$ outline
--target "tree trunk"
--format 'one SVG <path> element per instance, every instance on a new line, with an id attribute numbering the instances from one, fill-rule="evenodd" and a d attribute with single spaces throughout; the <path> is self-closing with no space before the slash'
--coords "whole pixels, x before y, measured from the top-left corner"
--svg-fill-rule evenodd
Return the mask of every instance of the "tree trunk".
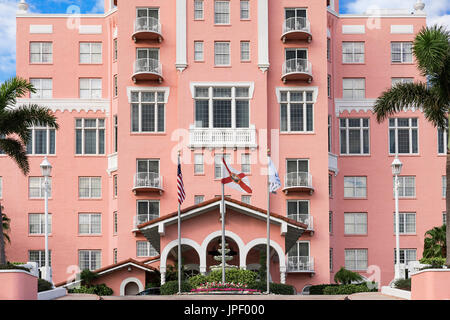
<path id="1" fill-rule="evenodd" d="M 3 230 L 3 220 L 2 207 L 0 202 L 0 265 L 6 264 L 6 263 L 5 244 Z"/>
<path id="2" fill-rule="evenodd" d="M 448 145 L 447 148 L 446 169 L 446 226 L 447 224 L 446 231 L 446 247 L 450 249 L 450 228 L 448 227 L 450 220 L 450 128 L 447 128 L 447 141 Z M 450 250 L 446 250 L 446 265 L 450 267 Z"/>

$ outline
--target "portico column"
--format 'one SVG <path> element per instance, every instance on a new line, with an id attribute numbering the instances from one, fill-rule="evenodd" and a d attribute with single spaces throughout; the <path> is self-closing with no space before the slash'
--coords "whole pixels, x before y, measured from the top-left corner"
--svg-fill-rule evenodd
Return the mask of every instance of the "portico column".
<path id="1" fill-rule="evenodd" d="M 200 266 L 200 272 L 202 275 L 206 275 L 206 266 Z"/>
<path id="2" fill-rule="evenodd" d="M 280 267 L 280 280 L 281 284 L 285 284 L 286 282 L 286 267 Z"/>
<path id="3" fill-rule="evenodd" d="M 166 266 L 160 266 L 161 283 L 161 285 L 165 284 L 166 272 Z"/>

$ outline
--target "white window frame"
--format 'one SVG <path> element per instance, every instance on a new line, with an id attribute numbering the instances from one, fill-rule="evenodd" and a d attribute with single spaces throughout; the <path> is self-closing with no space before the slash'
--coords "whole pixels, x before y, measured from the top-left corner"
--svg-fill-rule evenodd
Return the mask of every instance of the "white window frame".
<path id="1" fill-rule="evenodd" d="M 249 195 L 241 195 L 241 202 L 242 202 L 249 205 L 251 204 L 251 196 Z"/>
<path id="2" fill-rule="evenodd" d="M 28 216 L 28 234 L 31 235 L 45 235 L 45 214 L 43 213 L 29 213 Z M 31 219 L 32 215 L 33 217 L 38 216 L 40 222 L 32 224 L 35 225 L 39 230 L 36 232 L 31 232 L 31 225 L 32 227 L 31 221 Z M 48 215 L 48 234 L 52 234 L 52 215 L 50 212 Z"/>
<path id="3" fill-rule="evenodd" d="M 438 138 L 437 136 L 438 148 L 438 154 L 441 155 L 446 155 L 447 153 L 448 134 L 447 130 L 449 129 L 442 130 L 441 128 L 438 128 L 437 130 Z M 446 125 L 448 128 L 448 121 L 446 118 Z M 442 146 L 441 144 L 442 142 Z"/>
<path id="4" fill-rule="evenodd" d="M 26 151 L 28 155 L 56 155 L 56 129 L 46 126 L 42 126 L 37 124 L 28 128 L 30 135 L 30 139 L 26 147 Z M 45 143 L 46 153 L 36 153 L 36 130 L 46 130 L 46 139 Z M 53 152 L 50 151 L 53 142 L 53 148 L 54 148 Z"/>
<path id="5" fill-rule="evenodd" d="M 194 3 L 194 20 L 204 20 L 204 1 L 202 0 L 195 0 Z"/>
<path id="6" fill-rule="evenodd" d="M 194 41 L 194 61 L 197 62 L 203 62 L 204 60 L 204 41 Z"/>
<path id="7" fill-rule="evenodd" d="M 389 141 L 388 145 L 389 149 L 389 155 L 396 155 L 394 154 L 402 155 L 419 154 L 419 119 L 414 117 L 410 118 L 389 118 L 388 127 L 389 133 L 388 131 Z M 409 132 L 409 152 L 405 153 L 398 153 L 398 130 L 405 130 L 406 128 Z M 394 130 L 395 134 L 395 152 L 391 152 L 391 130 Z M 417 133 L 416 135 L 417 137 L 417 152 L 413 152 L 414 148 L 413 147 L 413 134 L 412 134 L 415 129 Z M 408 126 L 398 126 L 398 119 L 408 119 Z M 416 125 L 414 126 L 412 120 L 416 120 Z M 391 120 L 394 120 L 394 126 L 391 125 Z"/>
<path id="8" fill-rule="evenodd" d="M 205 196 L 203 195 L 195 195 L 194 198 L 194 204 L 196 205 L 202 202 L 204 202 L 204 200 Z"/>
<path id="9" fill-rule="evenodd" d="M 153 247 L 149 241 L 136 241 L 136 256 L 139 257 L 151 257 L 158 256 L 159 254 L 155 248 Z M 141 249 L 141 254 L 143 249 L 145 251 L 146 251 L 144 255 L 140 254 L 139 255 Z M 140 244 L 142 246 L 145 242 L 145 248 L 141 247 L 140 249 Z"/>
<path id="10" fill-rule="evenodd" d="M 370 155 L 370 118 L 340 118 L 339 120 L 340 152 L 341 155 Z M 360 152 L 356 153 L 350 152 L 350 131 L 356 131 L 356 129 L 360 131 L 359 137 L 360 141 Z M 350 120 L 359 120 L 359 126 L 354 127 L 349 125 Z M 364 152 L 365 143 L 364 142 L 364 135 L 367 131 L 367 152 Z M 343 141 L 343 131 L 345 131 L 345 141 Z M 345 152 L 343 152 L 343 147 L 345 147 Z M 345 143 L 345 145 L 342 144 Z"/>
<path id="11" fill-rule="evenodd" d="M 412 77 L 407 77 L 403 78 L 401 77 L 392 77 L 391 80 L 391 87 L 393 87 L 398 84 L 413 83 L 414 83 L 414 78 Z"/>
<path id="12" fill-rule="evenodd" d="M 113 96 L 115 99 L 118 95 L 118 76 L 116 73 L 113 77 Z"/>
<path id="13" fill-rule="evenodd" d="M 398 185 L 399 183 L 398 190 L 398 194 L 399 198 L 415 198 L 416 196 L 416 189 L 415 176 L 398 176 Z M 406 196 L 405 193 L 407 188 L 405 184 L 406 180 L 410 180 L 411 178 L 413 181 L 414 194 Z M 395 197 L 395 177 L 393 177 L 393 194 Z"/>
<path id="14" fill-rule="evenodd" d="M 140 91 L 131 91 L 130 95 L 131 101 L 130 105 L 131 119 L 131 125 L 130 127 L 131 133 L 160 134 L 164 134 L 166 131 L 166 109 L 167 97 L 168 93 L 164 90 L 144 90 Z M 142 106 L 146 104 L 150 104 L 154 106 L 154 130 L 143 130 Z M 159 119 L 161 110 L 163 113 L 163 120 L 160 127 Z M 137 118 L 134 118 L 134 111 L 136 105 L 138 109 L 137 111 L 138 113 Z M 149 101 L 144 101 L 143 96 L 145 95 L 149 97 Z M 138 120 L 137 127 L 137 131 L 134 121 Z"/>
<path id="15" fill-rule="evenodd" d="M 217 66 L 231 66 L 231 42 L 229 41 L 215 41 L 214 44 L 214 65 Z M 228 61 L 220 64 L 219 57 L 223 57 L 225 62 L 226 59 Z"/>
<path id="16" fill-rule="evenodd" d="M 88 250 L 80 249 L 82 250 L 78 250 L 78 264 L 80 269 L 83 270 L 82 267 L 81 262 L 81 254 L 84 253 L 88 253 L 89 255 L 88 261 L 87 262 L 89 266 L 88 269 L 92 271 L 101 268 L 101 264 L 102 256 L 101 250 L 97 249 Z M 98 255 L 98 263 L 97 265 L 93 265 L 94 260 L 93 258 L 97 253 Z"/>
<path id="17" fill-rule="evenodd" d="M 361 249 L 344 249 L 345 268 L 348 270 L 355 271 L 366 271 L 368 266 L 368 249 L 364 248 L 359 248 Z M 351 253 L 352 251 L 355 258 L 355 260 L 351 260 L 349 261 L 347 258 L 347 253 Z M 365 262 L 365 266 L 364 268 L 360 268 L 359 266 L 359 262 Z M 365 260 L 361 259 L 358 258 L 361 254 L 365 255 L 366 259 Z M 350 265 L 348 264 L 349 262 L 354 262 L 354 268 Z"/>
<path id="18" fill-rule="evenodd" d="M 30 98 L 33 99 L 50 99 L 52 98 L 53 90 L 53 83 L 52 78 L 30 78 L 30 82 L 36 90 L 36 93 L 30 92 Z M 47 83 L 47 86 L 44 86 L 44 83 Z M 50 87 L 48 88 L 43 88 L 45 87 Z"/>
<path id="19" fill-rule="evenodd" d="M 31 41 L 29 47 L 29 63 L 32 64 L 52 64 L 53 62 L 53 42 L 39 42 Z M 45 44 L 50 44 L 50 52 L 46 53 L 43 52 L 43 45 Z M 39 45 L 39 52 L 32 52 L 32 47 L 35 43 Z M 38 61 L 33 62 L 32 59 L 32 55 L 39 55 L 39 57 Z M 49 61 L 44 62 L 44 58 L 43 60 L 44 55 L 48 55 L 50 57 Z"/>
<path id="20" fill-rule="evenodd" d="M 143 199 L 141 200 L 137 200 L 136 203 L 136 216 L 142 215 L 143 216 L 147 216 L 148 221 L 150 221 L 160 217 L 161 212 L 161 208 L 160 201 L 158 200 L 151 200 Z M 147 203 L 147 213 L 143 213 L 139 214 L 139 203 L 141 203 L 142 202 Z M 150 203 L 157 203 L 158 205 L 158 212 L 157 214 L 149 212 L 151 208 Z"/>
<path id="21" fill-rule="evenodd" d="M 280 112 L 280 133 L 314 133 L 314 116 L 315 98 L 315 94 L 313 90 L 280 90 L 279 96 Z M 291 125 L 291 119 L 292 115 L 291 110 L 291 105 L 298 104 L 302 105 L 303 118 L 302 120 L 303 128 L 300 130 L 292 130 Z M 283 130 L 282 120 L 282 110 L 284 103 L 286 106 L 286 130 Z M 308 129 L 308 105 L 312 105 L 310 118 L 312 119 L 311 128 Z M 302 96 L 301 100 L 297 101 L 292 99 L 292 94 L 301 94 Z"/>
<path id="22" fill-rule="evenodd" d="M 361 100 L 365 99 L 366 93 L 366 79 L 364 78 L 343 78 L 343 99 L 346 100 Z"/>
<path id="23" fill-rule="evenodd" d="M 113 234 L 116 235 L 117 235 L 118 229 L 118 213 L 119 212 L 115 211 L 113 213 Z"/>
<path id="24" fill-rule="evenodd" d="M 79 78 L 79 95 L 80 99 L 101 99 L 102 97 L 102 78 Z M 87 84 L 89 85 L 85 88 L 83 85 L 83 83 Z M 99 88 L 93 84 L 95 84 L 99 84 Z"/>
<path id="25" fill-rule="evenodd" d="M 106 126 L 104 118 L 75 118 L 75 133 L 76 131 L 75 140 L 76 140 L 75 147 L 75 155 L 104 155 L 106 146 L 105 144 L 106 134 Z M 90 130 L 96 130 L 96 144 L 95 148 L 97 150 L 93 153 L 86 153 L 85 146 L 86 132 Z M 96 120 L 96 126 L 92 127 L 86 126 L 86 120 Z M 81 146 L 78 145 L 76 137 L 77 132 L 81 132 Z M 104 133 L 103 134 L 103 144 L 100 140 L 100 132 Z M 77 152 L 78 146 L 81 148 L 81 152 Z M 102 145 L 102 150 L 100 150 Z M 78 124 L 81 123 L 81 125 Z"/>
<path id="26" fill-rule="evenodd" d="M 401 248 L 399 249 L 400 253 L 400 264 L 406 264 L 406 265 L 411 261 L 417 261 L 417 249 L 413 248 L 409 249 L 403 249 Z M 396 250 L 394 247 L 394 264 L 396 264 L 396 258 L 397 258 L 396 254 Z M 414 258 L 410 259 L 406 259 L 410 253 L 413 253 Z M 408 252 L 409 254 L 407 254 Z"/>
<path id="27" fill-rule="evenodd" d="M 79 45 L 79 63 L 82 64 L 102 64 L 103 62 L 102 58 L 103 56 L 103 47 L 102 42 L 80 42 Z M 88 45 L 89 47 L 89 52 L 83 53 L 81 47 L 82 49 L 82 45 Z M 96 45 L 100 45 L 100 52 L 94 52 L 93 47 Z M 88 55 L 89 58 L 87 62 L 82 62 L 82 55 Z M 100 58 L 99 61 L 95 61 L 94 56 L 98 56 L 98 54 Z"/>
<path id="28" fill-rule="evenodd" d="M 102 181 L 101 177 L 93 177 L 81 176 L 79 177 L 78 178 L 78 195 L 79 199 L 101 199 L 102 197 Z M 89 195 L 87 196 L 81 196 L 81 189 L 80 191 L 81 181 L 82 179 L 86 179 L 89 181 L 88 184 Z M 93 196 L 93 185 L 92 181 L 97 178 L 100 182 L 100 186 L 99 191 L 100 189 L 100 195 L 98 196 Z"/>
<path id="29" fill-rule="evenodd" d="M 30 199 L 44 199 L 45 195 L 45 189 L 44 185 L 45 177 L 37 176 L 33 177 L 29 177 L 28 186 L 28 194 Z M 37 179 L 38 182 L 39 188 L 38 195 L 34 196 L 32 194 L 32 180 L 35 184 Z M 49 192 L 48 197 L 51 198 L 52 196 L 52 178 L 50 177 L 48 178 L 49 186 Z M 33 190 L 38 188 L 38 187 L 33 187 Z"/>
<path id="30" fill-rule="evenodd" d="M 442 197 L 445 198 L 446 198 L 446 190 L 447 186 L 446 181 L 446 177 L 444 174 L 442 177 Z"/>
<path id="31" fill-rule="evenodd" d="M 229 25 L 230 23 L 230 1 L 215 0 L 214 3 L 214 24 L 217 25 Z M 227 6 L 223 6 L 224 11 L 223 12 L 219 12 L 219 4 L 225 4 L 226 2 Z M 225 22 L 220 21 L 219 16 L 223 16 L 227 19 L 222 20 Z"/>
<path id="32" fill-rule="evenodd" d="M 368 233 L 368 214 L 365 212 L 345 212 L 344 215 L 344 235 L 367 235 Z M 360 220 L 361 217 L 363 217 L 362 222 L 356 220 Z"/>
<path id="33" fill-rule="evenodd" d="M 246 0 L 241 0 L 240 3 L 240 20 L 250 20 L 250 1 Z"/>
<path id="34" fill-rule="evenodd" d="M 241 172 L 248 174 L 252 173 L 251 172 L 251 154 L 249 153 L 242 153 L 241 156 Z"/>
<path id="35" fill-rule="evenodd" d="M 45 250 L 29 250 L 28 253 L 28 261 L 32 262 L 36 262 L 38 263 L 38 267 L 44 267 L 45 265 Z M 49 250 L 49 257 L 48 255 L 49 261 L 49 266 L 51 266 L 51 250 Z M 33 254 L 31 253 L 36 254 L 37 252 L 38 256 L 38 260 L 32 258 L 35 258 L 31 256 Z"/>
<path id="36" fill-rule="evenodd" d="M 399 234 L 402 235 L 415 235 L 417 231 L 417 216 L 415 212 L 399 212 Z M 412 225 L 410 220 L 408 222 L 406 217 L 411 217 L 408 219 L 412 219 L 410 218 L 413 217 L 414 224 L 414 231 L 406 231 L 408 225 Z M 394 212 L 393 217 L 394 235 L 396 231 L 396 223 L 395 213 Z"/>
<path id="37" fill-rule="evenodd" d="M 250 41 L 241 41 L 240 44 L 240 58 L 241 62 L 247 62 L 251 61 L 250 48 Z"/>
<path id="38" fill-rule="evenodd" d="M 195 153 L 194 156 L 194 174 L 197 175 L 201 175 L 205 173 L 204 170 L 204 155 L 200 153 Z"/>
<path id="39" fill-rule="evenodd" d="M 367 197 L 367 177 L 365 176 L 344 176 L 344 199 L 352 199 L 357 198 L 366 199 Z M 362 187 L 358 187 L 357 184 L 356 186 L 358 178 L 362 183 L 364 180 L 364 188 Z M 348 191 L 348 189 L 352 190 L 352 195 L 350 196 L 346 196 L 346 191 L 345 193 L 346 188 Z M 356 190 L 364 190 L 364 195 L 358 196 Z M 345 185 L 349 183 L 353 184 L 351 186 L 347 186 Z"/>
<path id="40" fill-rule="evenodd" d="M 79 213 L 78 216 L 78 234 L 81 235 L 101 235 L 102 233 L 102 215 L 99 213 Z M 86 217 L 87 216 L 88 217 L 88 221 L 87 225 L 88 227 L 88 231 L 86 232 L 81 232 L 81 221 L 82 217 Z M 93 218 L 94 216 L 96 217 L 100 217 L 99 229 L 101 229 L 97 232 L 94 232 Z"/>
<path id="41" fill-rule="evenodd" d="M 396 41 L 392 41 L 391 44 L 391 63 L 413 63 L 413 53 L 412 47 L 413 49 L 413 44 L 411 41 L 401 42 Z M 400 44 L 400 51 L 398 52 L 394 52 L 393 49 L 393 45 L 396 44 Z M 411 47 L 411 52 L 409 53 L 405 52 L 405 48 L 404 48 L 406 44 L 410 45 Z M 400 59 L 398 60 L 399 59 L 394 60 L 393 56 L 395 55 L 393 54 L 400 54 Z M 410 59 L 405 59 L 405 54 L 408 54 L 408 58 L 410 55 Z"/>
<path id="42" fill-rule="evenodd" d="M 342 60 L 343 64 L 364 64 L 365 62 L 365 42 L 359 41 L 343 41 L 342 44 Z M 361 43 L 362 45 L 362 52 L 358 52 L 357 50 L 360 49 Z M 362 59 L 362 60 L 357 58 L 358 56 L 363 58 Z"/>
<path id="43" fill-rule="evenodd" d="M 295 203 L 296 205 L 296 213 L 293 215 L 297 216 L 294 218 L 290 218 L 291 219 L 297 221 L 301 221 L 297 218 L 301 214 L 309 215 L 307 216 L 310 217 L 310 212 L 311 208 L 310 201 L 308 200 L 301 200 L 295 199 L 291 199 L 286 201 L 286 216 L 289 218 L 289 216 L 293 214 L 291 213 L 290 215 L 289 211 L 289 203 Z M 306 208 L 307 207 L 306 213 L 302 213 L 300 210 L 301 206 L 300 207 L 300 203 L 305 203 L 307 204 Z"/>
<path id="44" fill-rule="evenodd" d="M 222 179 L 222 157 L 224 157 L 227 164 L 229 165 L 231 161 L 231 155 L 229 154 L 215 154 L 214 157 L 214 179 L 216 180 L 218 179 Z M 218 174 L 220 171 L 220 175 Z"/>

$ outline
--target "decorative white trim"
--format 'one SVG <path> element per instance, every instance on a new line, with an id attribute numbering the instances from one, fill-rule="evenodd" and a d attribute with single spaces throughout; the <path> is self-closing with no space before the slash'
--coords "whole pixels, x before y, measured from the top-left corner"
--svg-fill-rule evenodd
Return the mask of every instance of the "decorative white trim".
<path id="1" fill-rule="evenodd" d="M 268 13 L 268 0 L 258 0 L 257 8 L 258 24 L 258 66 L 261 70 L 263 72 L 267 71 L 270 65 L 269 60 L 269 43 L 268 36 L 269 38 L 268 28 L 269 24 Z"/>
<path id="2" fill-rule="evenodd" d="M 402 290 L 394 288 L 387 286 L 383 286 L 381 289 L 381 293 L 385 295 L 393 296 L 399 298 L 405 299 L 407 300 L 411 300 L 411 293 L 410 291 Z"/>
<path id="3" fill-rule="evenodd" d="M 415 33 L 412 31 L 414 30 L 413 25 L 391 25 L 391 26 L 390 30 L 391 34 L 411 34 Z"/>
<path id="4" fill-rule="evenodd" d="M 108 159 L 108 166 L 107 171 L 108 175 L 111 175 L 112 172 L 117 171 L 118 167 L 118 156 L 116 151 L 115 153 L 107 155 Z"/>
<path id="5" fill-rule="evenodd" d="M 102 25 L 80 25 L 79 28 L 79 34 L 102 34 Z"/>
<path id="6" fill-rule="evenodd" d="M 200 260 L 200 268 L 203 268 L 202 267 L 206 269 L 207 248 L 209 244 L 213 239 L 221 236 L 222 232 L 223 231 L 220 230 L 213 232 L 207 236 L 205 238 L 202 243 L 201 248 L 202 257 Z M 239 256 L 240 268 L 245 268 L 246 266 L 246 260 L 243 254 L 245 246 L 245 245 L 242 239 L 236 234 L 231 231 L 227 230 L 225 230 L 225 236 L 231 238 L 238 245 L 239 251 Z"/>
<path id="7" fill-rule="evenodd" d="M 52 34 L 53 32 L 53 25 L 30 25 L 29 28 L 29 33 L 32 34 Z"/>
<path id="8" fill-rule="evenodd" d="M 365 34 L 365 25 L 342 25 L 342 34 Z"/>
<path id="9" fill-rule="evenodd" d="M 53 111 L 60 111 L 79 112 L 83 111 L 87 112 L 91 111 L 96 112 L 100 111 L 109 114 L 110 108 L 110 101 L 107 99 L 38 99 L 25 98 L 21 99 L 17 99 L 17 105 L 21 105 L 36 104 L 45 107 L 47 107 Z"/>
<path id="10" fill-rule="evenodd" d="M 249 99 L 253 99 L 254 91 L 254 82 L 190 82 L 190 89 L 192 98 L 195 98 L 195 87 L 249 87 Z"/>
<path id="11" fill-rule="evenodd" d="M 313 91 L 313 103 L 315 103 L 317 102 L 318 92 L 319 87 L 315 86 L 298 86 L 294 87 L 276 87 L 276 94 L 278 103 L 282 102 L 281 101 L 281 94 L 280 96 L 281 91 Z"/>
<path id="12" fill-rule="evenodd" d="M 270 240 L 270 245 L 277 253 L 279 257 L 280 272 L 286 272 L 286 260 L 284 252 L 282 248 L 278 243 L 273 240 Z M 247 256 L 251 249 L 257 245 L 261 245 L 259 244 L 266 245 L 267 243 L 267 238 L 258 238 L 253 240 L 246 244 L 243 251 L 244 261 L 246 261 Z"/>
<path id="13" fill-rule="evenodd" d="M 166 272 L 168 255 L 172 249 L 178 246 L 178 239 L 175 239 L 166 245 L 161 253 L 160 264 L 160 270 L 161 274 Z M 205 256 L 205 261 L 202 260 L 201 248 L 199 244 L 195 241 L 188 238 L 182 238 L 181 241 L 181 245 L 187 245 L 193 248 L 197 253 L 200 259 L 200 265 L 206 265 L 206 258 Z"/>
<path id="14" fill-rule="evenodd" d="M 339 171 L 338 166 L 338 156 L 329 152 L 328 155 L 328 169 L 329 171 L 333 171 L 336 177 Z"/>
<path id="15" fill-rule="evenodd" d="M 362 111 L 366 113 L 370 111 L 373 112 L 373 108 L 376 101 L 376 99 L 351 100 L 347 99 L 335 99 L 335 113 L 338 118 L 341 113 L 347 111 L 349 114 L 353 111 L 357 112 L 357 113 Z M 414 107 L 403 108 L 403 112 L 408 112 L 410 111 L 414 112 L 419 111 L 423 112 L 422 108 L 418 108 Z"/>
<path id="16" fill-rule="evenodd" d="M 170 87 L 155 87 L 141 86 L 143 87 L 137 86 L 126 87 L 127 92 L 128 102 L 131 103 L 131 91 L 148 92 L 162 91 L 165 93 L 164 98 L 164 103 L 168 103 L 168 99 L 170 94 Z"/>
<path id="17" fill-rule="evenodd" d="M 127 284 L 133 282 L 137 284 L 138 286 L 139 292 L 143 291 L 144 290 L 144 286 L 142 284 L 140 280 L 134 277 L 130 277 L 123 280 L 120 286 L 120 296 L 125 296 L 125 288 Z"/>
<path id="18" fill-rule="evenodd" d="M 186 0 L 176 0 L 176 61 L 175 65 L 177 69 L 181 72 L 187 67 L 187 5 Z"/>

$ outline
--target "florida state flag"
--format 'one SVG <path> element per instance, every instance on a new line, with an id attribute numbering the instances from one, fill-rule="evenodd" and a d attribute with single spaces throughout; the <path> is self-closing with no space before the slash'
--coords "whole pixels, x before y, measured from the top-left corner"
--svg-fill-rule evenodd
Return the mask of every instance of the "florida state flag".
<path id="1" fill-rule="evenodd" d="M 241 173 L 231 167 L 226 163 L 225 158 L 222 158 L 222 181 L 221 179 L 222 184 L 226 185 L 234 189 L 244 193 L 252 193 L 252 189 L 250 187 L 249 180 L 245 173 Z"/>

